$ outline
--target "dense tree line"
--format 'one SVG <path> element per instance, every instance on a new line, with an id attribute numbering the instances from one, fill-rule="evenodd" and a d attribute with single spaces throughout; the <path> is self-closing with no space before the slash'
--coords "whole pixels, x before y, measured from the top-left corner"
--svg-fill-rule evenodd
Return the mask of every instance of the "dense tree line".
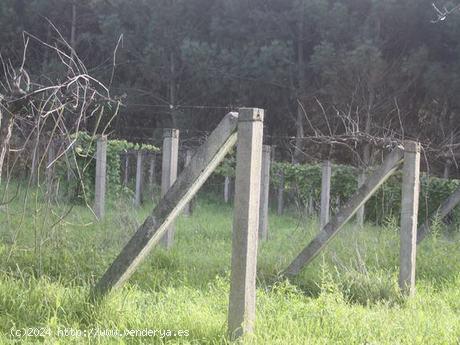
<path id="1" fill-rule="evenodd" d="M 455 161 L 460 101 L 460 15 L 453 13 L 445 20 L 433 21 L 437 16 L 430 1 L 410 0 L 163 0 L 3 0 L 0 4 L 0 31 L 1 53 L 4 58 L 20 61 L 22 54 L 22 32 L 26 31 L 48 42 L 57 35 L 47 19 L 55 25 L 93 73 L 110 86 L 112 93 L 122 97 L 124 106 L 111 128 L 119 136 L 134 140 L 151 137 L 155 128 L 174 126 L 201 131 L 211 130 L 226 110 L 241 106 L 260 107 L 267 110 L 267 139 L 274 144 L 286 143 L 294 161 L 309 160 L 318 147 L 316 143 L 301 139 L 286 141 L 286 137 L 316 137 L 331 141 L 340 137 L 343 141 L 340 146 L 351 146 L 359 153 L 359 157 L 340 155 L 351 162 L 370 164 L 379 151 L 366 138 L 420 139 L 430 151 L 426 151 L 436 170 L 447 175 L 452 174 Z M 27 63 L 29 72 L 41 78 L 54 78 L 56 62 L 41 46 L 30 47 Z"/>

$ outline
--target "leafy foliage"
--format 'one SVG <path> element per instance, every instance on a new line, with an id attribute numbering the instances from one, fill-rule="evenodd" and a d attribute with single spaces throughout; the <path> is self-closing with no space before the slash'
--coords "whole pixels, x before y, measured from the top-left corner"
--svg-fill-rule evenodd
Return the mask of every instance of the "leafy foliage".
<path id="1" fill-rule="evenodd" d="M 79 132 L 70 137 L 76 141 L 72 147 L 72 154 L 71 167 L 74 177 L 69 183 L 68 188 L 72 199 L 89 202 L 94 198 L 96 165 L 96 148 L 97 138 L 85 132 Z M 107 141 L 106 178 L 107 192 L 115 196 L 125 191 L 121 182 L 121 154 L 132 151 L 156 152 L 160 150 L 153 145 L 145 144 L 130 143 L 125 140 L 112 139 Z M 58 167 L 58 172 L 63 178 L 67 171 L 68 167 L 62 161 Z"/>
<path id="2" fill-rule="evenodd" d="M 285 188 L 288 193 L 292 192 L 302 203 L 307 204 L 310 198 L 319 201 L 321 192 L 321 165 L 305 165 L 277 162 L 272 165 L 271 176 L 271 182 L 274 187 L 278 187 L 281 181 L 280 176 L 284 174 Z M 389 216 L 399 219 L 401 206 L 401 194 L 402 172 L 397 172 L 374 194 L 366 204 L 366 219 L 381 225 Z M 419 221 L 423 222 L 433 215 L 441 203 L 455 191 L 460 185 L 460 181 L 437 178 L 423 174 L 421 178 L 421 189 L 419 207 Z M 354 167 L 339 165 L 334 165 L 332 169 L 331 186 L 331 209 L 338 207 L 341 203 L 346 202 L 357 189 L 359 171 Z M 451 215 L 448 221 L 460 225 L 460 208 L 457 208 Z"/>

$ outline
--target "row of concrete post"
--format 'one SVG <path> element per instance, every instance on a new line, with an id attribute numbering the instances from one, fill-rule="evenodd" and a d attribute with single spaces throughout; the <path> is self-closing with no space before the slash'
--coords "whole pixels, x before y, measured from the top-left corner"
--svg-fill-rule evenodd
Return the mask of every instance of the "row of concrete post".
<path id="1" fill-rule="evenodd" d="M 161 190 L 161 197 L 164 196 L 177 177 L 179 145 L 179 129 L 165 129 L 163 135 L 163 142 Z M 272 157 L 272 151 L 270 145 L 263 145 L 262 154 L 259 233 L 259 238 L 265 241 L 268 237 L 268 217 L 269 203 L 270 169 Z M 107 136 L 100 136 L 97 141 L 96 168 L 95 214 L 100 220 L 104 215 L 105 193 Z M 332 163 L 328 160 L 323 162 L 322 169 L 321 201 L 320 216 L 320 230 L 329 222 L 330 208 L 330 199 L 332 168 Z M 137 208 L 142 202 L 144 154 L 139 150 L 136 154 L 136 176 L 134 204 Z M 277 214 L 282 214 L 284 210 L 284 177 L 282 174 L 277 199 L 278 203 Z M 230 200 L 231 178 L 226 176 L 224 180 L 224 200 L 227 204 Z M 155 178 L 155 154 L 150 157 L 149 172 L 149 182 L 152 186 Z M 170 229 L 162 241 L 168 249 L 172 244 L 174 236 L 174 225 Z M 129 174 L 129 154 L 125 154 L 124 184 L 128 184 Z M 357 212 L 357 222 L 362 227 L 364 219 L 364 206 Z M 185 166 L 191 161 L 192 150 L 186 150 Z M 365 174 L 360 174 L 358 184 L 363 184 Z M 184 214 L 190 214 L 190 204 L 184 208 Z"/>
<path id="2" fill-rule="evenodd" d="M 266 238 L 266 229 L 261 221 L 268 213 L 268 193 L 270 162 L 270 147 L 263 147 L 263 125 L 264 111 L 260 109 L 242 108 L 237 117 L 231 113 L 227 115 L 205 144 L 197 151 L 197 157 L 166 193 L 152 213 L 139 228 L 94 288 L 95 293 L 104 294 L 112 288 L 119 286 L 130 277 L 147 253 L 168 232 L 173 221 L 191 199 L 236 142 L 236 130 L 238 139 L 237 146 L 232 244 L 230 291 L 228 313 L 228 331 L 232 340 L 253 331 L 256 307 L 256 289 L 257 251 L 259 238 Z M 386 180 L 404 161 L 402 197 L 400 255 L 400 286 L 403 291 L 410 294 L 414 292 L 416 239 L 419 184 L 420 144 L 412 142 L 405 142 L 403 152 L 398 148 L 387 157 L 381 167 L 366 179 L 358 190 L 344 206 L 326 223 L 317 236 L 288 268 L 286 273 L 297 272 L 320 252 L 329 241 Z M 167 153 L 177 150 L 178 133 L 173 130 L 164 138 L 163 166 L 167 173 L 162 180 L 162 185 L 166 186 L 174 181 L 177 170 L 177 159 Z M 330 181 L 330 163 L 324 163 L 323 170 L 324 181 Z M 325 194 L 322 200 L 325 206 L 328 202 L 327 194 L 331 187 L 326 185 L 322 189 Z M 98 176 L 103 173 L 100 168 Z"/>
<path id="3" fill-rule="evenodd" d="M 165 129 L 163 133 L 162 167 L 161 182 L 161 197 L 163 197 L 177 178 L 179 146 L 179 130 L 175 129 Z M 104 216 L 105 204 L 106 173 L 107 136 L 100 136 L 97 141 L 96 160 L 95 202 L 94 207 L 94 211 L 97 218 L 101 220 Z M 139 207 L 142 202 L 142 195 L 144 176 L 143 177 L 144 169 L 144 152 L 136 151 L 136 177 L 134 201 L 134 206 Z M 172 246 L 174 238 L 174 225 L 171 225 L 163 238 L 162 242 L 167 249 Z M 149 183 L 153 186 L 155 177 L 155 155 L 151 155 L 149 170 Z M 128 185 L 129 175 L 129 159 L 130 155 L 126 153 L 125 158 L 124 176 L 123 180 L 125 185 Z M 189 164 L 192 156 L 191 150 L 186 151 L 185 165 Z M 190 214 L 190 206 L 188 203 L 183 213 Z"/>
<path id="4" fill-rule="evenodd" d="M 268 237 L 268 215 L 270 195 L 270 171 L 272 156 L 271 152 L 271 147 L 267 145 L 263 145 L 263 153 L 261 169 L 261 189 L 259 237 L 265 241 Z M 321 203 L 319 220 L 321 230 L 329 221 L 331 208 L 330 204 L 332 168 L 331 161 L 327 160 L 322 163 Z M 284 183 L 284 176 L 281 172 L 280 179 L 280 184 L 277 193 L 277 214 L 282 215 L 284 211 L 284 194 L 285 190 Z M 230 192 L 231 178 L 225 175 L 224 184 L 224 200 L 227 204 L 230 199 Z M 364 206 L 361 206 L 356 215 L 356 223 L 362 228 L 364 221 Z M 364 182 L 365 174 L 363 173 L 358 176 L 358 189 Z M 313 200 L 310 199 L 308 203 L 309 214 L 313 214 Z"/>

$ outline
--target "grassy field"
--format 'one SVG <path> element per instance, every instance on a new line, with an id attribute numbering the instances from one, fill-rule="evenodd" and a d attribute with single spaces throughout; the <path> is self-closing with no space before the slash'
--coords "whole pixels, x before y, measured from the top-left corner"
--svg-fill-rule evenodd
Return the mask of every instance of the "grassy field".
<path id="1" fill-rule="evenodd" d="M 65 205 L 52 209 L 31 192 L 26 202 L 15 201 L 0 209 L 0 343 L 95 344 L 225 344 L 230 269 L 232 208 L 208 197 L 199 199 L 192 217 L 178 219 L 175 247 L 169 252 L 156 248 L 126 286 L 112 294 L 97 306 L 90 303 L 87 298 L 90 287 L 106 269 L 148 211 L 148 206 L 141 210 L 134 210 L 128 202 L 112 201 L 105 220 L 97 224 L 88 209 L 81 206 L 70 209 Z M 399 245 L 398 226 L 390 220 L 384 227 L 367 226 L 363 230 L 349 224 L 323 253 L 293 281 L 280 280 L 279 274 L 317 231 L 316 221 L 303 219 L 295 214 L 280 217 L 270 214 L 270 239 L 259 247 L 256 333 L 246 343 L 274 344 L 460 344 L 460 236 L 446 237 L 436 233 L 419 246 L 417 256 L 417 296 L 407 301 L 399 295 L 397 284 Z M 70 330 L 104 330 L 159 329 L 188 332 L 188 336 L 120 337 L 105 335 L 81 337 L 62 337 L 64 328 Z M 19 330 L 40 326 L 46 334 L 42 337 L 13 337 L 10 329 Z M 59 222 L 59 217 L 69 211 L 68 217 Z"/>

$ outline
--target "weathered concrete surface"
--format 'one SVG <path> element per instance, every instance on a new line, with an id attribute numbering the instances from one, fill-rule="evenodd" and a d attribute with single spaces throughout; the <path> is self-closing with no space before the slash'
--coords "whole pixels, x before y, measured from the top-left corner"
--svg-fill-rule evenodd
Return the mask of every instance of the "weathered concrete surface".
<path id="1" fill-rule="evenodd" d="M 142 200 L 143 178 L 143 154 L 142 150 L 137 152 L 136 174 L 136 178 L 135 197 L 134 204 L 137 208 L 138 207 L 142 204 Z"/>
<path id="2" fill-rule="evenodd" d="M 231 278 L 228 318 L 228 333 L 231 339 L 236 339 L 244 334 L 253 332 L 255 316 L 256 286 L 257 248 L 258 236 L 260 189 L 264 111 L 260 109 L 244 108 L 239 112 L 237 157 L 235 183 L 234 214 L 232 245 Z"/>
<path id="3" fill-rule="evenodd" d="M 322 174 L 321 195 L 321 199 L 320 222 L 320 229 L 323 229 L 325 225 L 329 222 L 330 210 L 330 199 L 331 179 L 332 171 L 331 162 L 328 160 L 323 162 L 322 167 Z"/>
<path id="4" fill-rule="evenodd" d="M 155 185 L 156 177 L 156 155 L 155 153 L 151 153 L 149 159 L 150 157 L 149 168 L 149 186 L 152 187 Z"/>
<path id="5" fill-rule="evenodd" d="M 96 155 L 96 165 L 95 188 L 95 198 L 94 211 L 96 216 L 99 220 L 103 218 L 105 214 L 105 205 L 106 183 L 106 167 L 107 145 L 107 135 L 103 135 L 98 138 L 97 142 Z"/>
<path id="6" fill-rule="evenodd" d="M 278 187 L 277 198 L 277 213 L 278 215 L 282 215 L 284 212 L 284 203 L 285 181 L 285 177 L 283 172 L 281 172 L 280 175 L 280 186 Z"/>
<path id="7" fill-rule="evenodd" d="M 185 154 L 185 163 L 184 168 L 188 165 L 189 165 L 192 159 L 193 155 L 193 154 L 192 150 L 188 149 Z M 190 216 L 192 212 L 192 201 L 190 201 L 190 202 L 186 204 L 184 208 L 183 213 L 186 216 Z"/>
<path id="8" fill-rule="evenodd" d="M 121 286 L 135 271 L 139 264 L 143 261 L 150 251 L 160 240 L 169 226 L 180 213 L 183 208 L 193 197 L 206 180 L 220 163 L 235 144 L 237 139 L 237 114 L 229 113 L 211 134 L 208 139 L 197 151 L 192 161 L 184 170 L 173 185 L 159 202 L 151 214 L 138 229 L 124 248 L 91 291 L 93 298 L 104 295 L 114 288 Z"/>
<path id="9" fill-rule="evenodd" d="M 381 166 L 372 174 L 367 178 L 365 182 L 350 199 L 326 225 L 319 233 L 302 251 L 289 266 L 284 273 L 287 275 L 297 275 L 301 269 L 313 260 L 327 244 L 342 228 L 346 223 L 356 212 L 375 192 L 399 167 L 403 160 L 403 153 L 400 148 L 396 148 L 388 155 Z"/>
<path id="10" fill-rule="evenodd" d="M 365 204 L 358 209 L 356 216 L 356 221 L 358 226 L 362 228 L 364 226 L 365 208 Z M 365 181 L 366 177 L 366 174 L 364 170 L 358 175 L 358 188 L 360 188 Z"/>
<path id="11" fill-rule="evenodd" d="M 179 130 L 175 129 L 164 129 L 163 134 L 163 146 L 162 169 L 161 196 L 163 197 L 176 180 L 177 176 L 178 161 L 179 141 Z M 171 224 L 162 239 L 162 245 L 168 249 L 172 247 L 174 240 L 175 228 L 174 224 Z"/>
<path id="12" fill-rule="evenodd" d="M 400 288 L 404 294 L 411 295 L 415 294 L 416 246 L 417 224 L 419 200 L 420 176 L 420 144 L 412 141 L 404 141 L 404 159 L 402 189 L 401 219 L 400 240 L 400 263 L 399 284 Z"/>
<path id="13" fill-rule="evenodd" d="M 231 179 L 229 176 L 225 176 L 224 181 L 224 202 L 227 203 L 229 202 L 230 198 L 230 189 Z"/>
<path id="14" fill-rule="evenodd" d="M 56 147 L 55 142 L 51 139 L 49 143 L 47 154 L 46 178 L 47 190 L 47 201 L 51 201 L 54 196 L 55 192 L 55 170 L 54 165 L 56 157 Z"/>
<path id="15" fill-rule="evenodd" d="M 129 182 L 129 163 L 130 153 L 128 152 L 126 152 L 124 156 L 124 177 L 123 182 L 124 186 L 127 186 Z"/>
<path id="16" fill-rule="evenodd" d="M 268 145 L 263 145 L 262 152 L 261 182 L 260 204 L 259 215 L 259 240 L 268 240 L 268 220 L 269 200 L 270 178 L 271 151 L 271 147 Z"/>

